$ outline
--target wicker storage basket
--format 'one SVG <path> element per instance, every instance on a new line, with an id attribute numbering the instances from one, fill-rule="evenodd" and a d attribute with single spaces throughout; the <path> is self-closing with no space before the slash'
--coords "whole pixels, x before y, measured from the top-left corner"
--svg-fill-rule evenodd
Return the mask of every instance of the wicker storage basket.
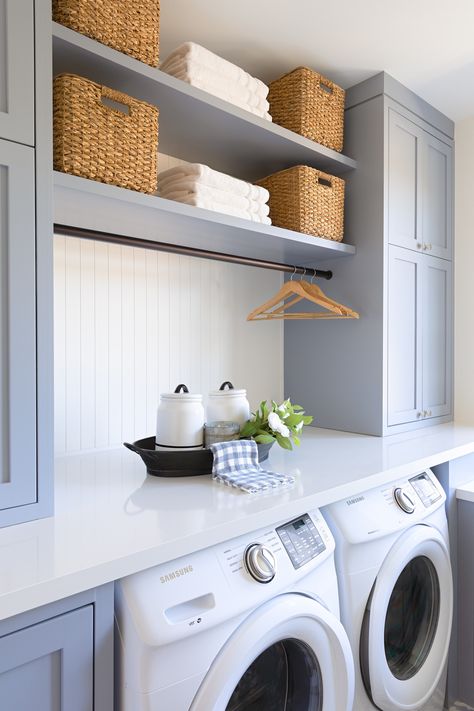
<path id="1" fill-rule="evenodd" d="M 157 188 L 158 108 L 78 76 L 63 73 L 55 78 L 53 91 L 54 101 L 53 121 L 54 141 L 54 168 L 57 170 L 146 193 L 154 193 Z"/>
<path id="2" fill-rule="evenodd" d="M 341 88 L 321 75 L 306 67 L 300 67 L 270 83 L 268 99 L 270 106 L 270 112 L 274 122 L 310 139 L 337 151 L 342 151 L 343 145 L 344 111 L 345 91 Z"/>
<path id="3" fill-rule="evenodd" d="M 268 189 L 270 193 L 270 217 L 274 225 L 307 234 L 342 242 L 343 237 L 344 217 L 344 192 L 345 184 L 343 180 L 307 166 L 296 166 L 276 173 L 258 181 L 257 184 Z"/>
<path id="4" fill-rule="evenodd" d="M 159 43 L 160 5 L 159 0 L 53 0 L 53 19 L 57 22 L 154 67 L 158 66 L 159 58 Z"/>

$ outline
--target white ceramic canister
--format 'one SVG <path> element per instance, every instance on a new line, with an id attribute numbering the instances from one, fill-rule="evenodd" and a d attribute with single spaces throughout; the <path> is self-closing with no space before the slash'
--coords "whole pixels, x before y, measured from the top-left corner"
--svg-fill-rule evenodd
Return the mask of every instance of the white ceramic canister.
<path id="1" fill-rule="evenodd" d="M 198 449 L 203 447 L 204 408 L 202 402 L 202 395 L 190 393 L 186 385 L 181 384 L 176 387 L 174 393 L 162 394 L 157 412 L 156 439 L 156 449 Z"/>
<path id="2" fill-rule="evenodd" d="M 231 421 L 239 423 L 241 425 L 250 418 L 250 408 L 245 389 L 235 389 L 231 382 L 227 381 L 221 385 L 219 390 L 210 392 L 209 395 L 206 416 L 206 422 L 225 421 Z"/>

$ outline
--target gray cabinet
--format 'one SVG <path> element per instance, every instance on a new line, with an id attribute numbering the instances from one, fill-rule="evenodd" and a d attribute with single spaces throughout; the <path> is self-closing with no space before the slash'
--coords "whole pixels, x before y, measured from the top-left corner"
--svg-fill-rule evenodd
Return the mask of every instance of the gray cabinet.
<path id="1" fill-rule="evenodd" d="M 393 108 L 388 108 L 387 204 L 388 220 L 388 241 L 392 244 L 428 253 L 441 258 L 450 259 L 452 251 L 452 147 L 431 134 L 431 133 Z"/>
<path id="2" fill-rule="evenodd" d="M 346 260 L 327 260 L 323 266 L 333 271 L 333 279 L 323 286 L 326 294 L 360 312 L 358 321 L 285 322 L 285 394 L 301 404 L 312 415 L 316 426 L 375 435 L 386 435 L 452 420 L 452 199 L 452 162 L 454 123 L 384 72 L 346 91 L 345 151 L 357 161 L 357 169 L 346 174 L 345 240 L 357 248 L 356 254 Z"/>
<path id="3" fill-rule="evenodd" d="M 35 113 L 34 92 L 34 7 L 33 0 L 0 0 L 0 137 L 29 145 L 34 145 L 34 117 Z"/>
<path id="4" fill-rule="evenodd" d="M 33 503 L 37 499 L 36 478 L 36 371 L 35 254 L 35 196 L 34 149 L 0 139 L 0 378 L 0 521 L 2 510 Z"/>
<path id="5" fill-rule="evenodd" d="M 15 632 L 0 639 L 0 697 L 2 701 L 2 711 L 30 711 L 34 708 L 43 711 L 93 711 L 93 606 L 89 605 L 82 608 Z"/>
<path id="6" fill-rule="evenodd" d="M 0 622 L 0 708 L 4 711 L 113 711 L 113 583 L 45 606 Z"/>
<path id="7" fill-rule="evenodd" d="M 52 200 L 51 11 L 51 0 L 0 0 L 0 527 L 49 515 L 53 508 L 53 349 Z"/>
<path id="8" fill-rule="evenodd" d="M 388 357 L 387 361 L 388 403 L 388 426 L 391 426 L 413 421 L 421 416 L 422 406 L 422 376 L 420 367 L 422 359 L 422 332 L 420 326 L 422 319 L 421 307 L 422 303 L 422 255 L 403 248 L 391 247 L 389 258 L 388 283 L 388 334 L 387 341 Z"/>
<path id="9" fill-rule="evenodd" d="M 387 427 L 449 415 L 451 404 L 451 297 L 452 291 L 450 262 L 402 248 L 389 246 L 388 288 L 387 383 Z"/>

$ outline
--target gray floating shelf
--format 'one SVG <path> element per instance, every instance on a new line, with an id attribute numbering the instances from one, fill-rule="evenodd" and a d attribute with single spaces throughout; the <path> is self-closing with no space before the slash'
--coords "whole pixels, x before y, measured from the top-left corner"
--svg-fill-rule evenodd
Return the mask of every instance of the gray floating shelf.
<path id="1" fill-rule="evenodd" d="M 355 254 L 354 246 L 258 223 L 152 196 L 66 174 L 54 172 L 54 222 L 59 224 L 161 242 L 256 259 L 278 262 L 284 264 L 318 267 L 323 261 Z"/>
<path id="2" fill-rule="evenodd" d="M 160 112 L 160 151 L 193 162 L 204 162 L 214 168 L 238 177 L 254 180 L 281 169 L 300 164 L 312 166 L 339 176 L 356 167 L 356 162 L 346 156 L 254 115 L 214 96 L 58 24 L 53 22 L 53 73 L 69 72 L 81 75 L 159 106 Z"/>

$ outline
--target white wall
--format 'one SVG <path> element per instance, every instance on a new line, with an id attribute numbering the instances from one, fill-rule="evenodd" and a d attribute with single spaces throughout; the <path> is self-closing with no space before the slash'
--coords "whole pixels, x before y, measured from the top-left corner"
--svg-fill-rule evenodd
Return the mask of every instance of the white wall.
<path id="1" fill-rule="evenodd" d="M 455 183 L 455 218 L 456 222 L 455 239 L 455 419 L 461 422 L 468 422 L 474 424 L 474 176 L 473 172 L 474 160 L 474 116 L 456 124 L 456 139 L 455 155 L 456 168 Z"/>
<path id="2" fill-rule="evenodd" d="M 262 399 L 281 399 L 283 395 L 283 326 L 278 322 L 248 323 L 245 316 L 279 289 L 282 277 L 279 273 L 199 259 L 55 236 L 55 447 L 57 454 L 120 446 L 122 442 L 153 434 L 159 393 L 172 391 L 178 383 L 185 382 L 192 391 L 206 394 L 227 379 L 237 387 L 246 387 L 253 408 Z M 161 155 L 160 169 L 164 170 L 172 162 Z"/>

